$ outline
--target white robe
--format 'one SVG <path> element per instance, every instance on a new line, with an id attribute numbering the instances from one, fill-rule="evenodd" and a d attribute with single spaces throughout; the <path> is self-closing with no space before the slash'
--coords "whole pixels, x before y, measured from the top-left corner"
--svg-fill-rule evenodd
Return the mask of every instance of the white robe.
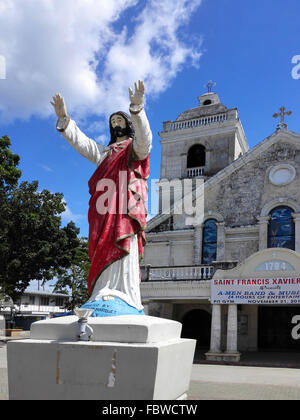
<path id="1" fill-rule="evenodd" d="M 115 262 L 105 269 L 96 281 L 92 294 L 89 301 L 99 300 L 106 296 L 118 297 L 132 306 L 139 310 L 143 309 L 140 293 L 140 278 L 138 244 L 137 235 L 132 237 L 130 245 L 130 254 Z M 109 148 L 99 144 L 82 133 L 74 121 L 71 119 L 65 130 L 61 132 L 64 137 L 69 143 L 73 147 L 83 156 L 98 166 L 100 165 L 107 155 Z M 132 120 L 135 130 L 135 138 L 133 142 L 133 148 L 136 155 L 139 160 L 145 159 L 150 152 L 152 145 L 152 135 L 147 117 L 143 109 L 137 114 L 131 114 Z"/>

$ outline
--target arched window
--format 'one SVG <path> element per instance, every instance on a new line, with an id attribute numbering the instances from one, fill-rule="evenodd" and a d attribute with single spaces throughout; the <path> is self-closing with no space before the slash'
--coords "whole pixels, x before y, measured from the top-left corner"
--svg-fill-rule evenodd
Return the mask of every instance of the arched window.
<path id="1" fill-rule="evenodd" d="M 187 158 L 187 169 L 191 168 L 204 167 L 205 165 L 206 158 L 205 153 L 205 147 L 202 145 L 199 144 L 192 146 L 189 150 Z"/>
<path id="2" fill-rule="evenodd" d="M 212 219 L 208 219 L 204 224 L 203 231 L 202 254 L 202 264 L 211 264 L 211 262 L 216 260 L 217 254 L 217 227 L 216 220 Z"/>
<path id="3" fill-rule="evenodd" d="M 270 219 L 268 229 L 268 248 L 272 248 L 279 247 L 295 250 L 295 228 L 293 219 L 292 214 L 293 211 L 290 207 L 281 206 L 272 210 L 270 213 L 271 218 Z"/>

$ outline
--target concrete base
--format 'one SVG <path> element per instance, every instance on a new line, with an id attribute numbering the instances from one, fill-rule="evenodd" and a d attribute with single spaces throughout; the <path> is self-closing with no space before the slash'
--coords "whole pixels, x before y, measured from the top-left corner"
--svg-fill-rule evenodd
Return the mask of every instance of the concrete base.
<path id="1" fill-rule="evenodd" d="M 54 326 L 57 320 L 39 322 L 33 325 L 35 339 L 9 341 L 7 349 L 8 362 L 9 396 L 12 400 L 139 400 L 173 400 L 182 398 L 188 392 L 196 340 L 181 339 L 177 322 L 153 317 L 133 316 L 131 320 L 117 319 L 122 317 L 105 318 L 103 325 L 103 318 L 89 318 L 88 323 L 95 331 L 100 331 L 103 326 L 114 325 L 111 330 L 119 331 L 120 341 L 129 336 L 146 342 L 142 343 L 105 341 L 92 341 L 62 340 L 61 328 L 69 331 L 74 329 L 74 317 L 64 317 L 64 320 L 60 319 L 60 326 L 57 330 Z M 47 339 L 47 330 L 52 337 L 57 333 L 60 339 Z M 38 338 L 38 329 L 45 338 Z M 154 329 L 159 340 L 155 341 Z M 172 334 L 170 330 L 172 322 L 174 323 Z M 163 324 L 168 331 L 163 334 L 164 329 Z M 128 329 L 132 331 L 128 336 Z"/>
<path id="2" fill-rule="evenodd" d="M 6 329 L 5 332 L 5 336 L 8 337 L 18 337 L 22 335 L 23 330 L 21 329 Z"/>
<path id="3" fill-rule="evenodd" d="M 100 342 L 147 343 L 154 343 L 168 340 L 180 337 L 182 326 L 179 322 L 160 318 L 143 315 L 125 315 L 121 316 L 98 318 L 88 317 L 88 324 L 93 330 L 91 341 Z M 31 325 L 31 338 L 39 340 L 78 340 L 78 316 L 65 316 L 36 322 Z"/>
<path id="4" fill-rule="evenodd" d="M 205 354 L 206 360 L 211 361 L 221 361 L 219 362 L 223 361 L 223 353 L 219 352 L 208 352 L 206 353 Z"/>
<path id="5" fill-rule="evenodd" d="M 226 352 L 222 353 L 223 352 L 207 352 L 206 354 L 205 352 L 206 360 L 210 361 L 227 362 L 238 362 L 240 361 L 241 353 L 238 352 L 234 353 L 230 353 Z"/>

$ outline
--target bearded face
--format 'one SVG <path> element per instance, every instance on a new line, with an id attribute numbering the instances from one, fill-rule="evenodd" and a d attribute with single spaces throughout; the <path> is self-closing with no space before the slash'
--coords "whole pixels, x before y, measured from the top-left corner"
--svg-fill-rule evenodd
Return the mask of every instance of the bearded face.
<path id="1" fill-rule="evenodd" d="M 127 127 L 123 128 L 122 127 L 118 125 L 114 127 L 112 127 L 112 130 L 113 134 L 116 138 L 120 138 L 123 137 L 127 135 L 128 131 L 126 128 Z"/>
<path id="2" fill-rule="evenodd" d="M 114 143 L 119 140 L 118 139 L 126 136 L 128 137 L 132 137 L 134 136 L 134 132 L 132 124 L 129 116 L 123 112 L 119 112 L 114 114 L 110 117 L 110 125 L 111 139 L 110 144 Z"/>
<path id="3" fill-rule="evenodd" d="M 128 135 L 128 133 L 127 124 L 125 119 L 122 115 L 118 114 L 114 114 L 110 119 L 111 131 L 112 136 L 117 140 L 114 141 L 118 141 L 118 138 L 121 138 L 127 135 Z"/>

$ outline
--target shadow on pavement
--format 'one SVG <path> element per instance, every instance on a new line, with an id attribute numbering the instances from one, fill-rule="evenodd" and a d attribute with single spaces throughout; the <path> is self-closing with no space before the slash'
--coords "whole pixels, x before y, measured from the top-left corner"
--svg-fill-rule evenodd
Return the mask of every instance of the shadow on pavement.
<path id="1" fill-rule="evenodd" d="M 194 360 L 194 364 L 226 365 L 237 366 L 245 366 L 268 367 L 293 368 L 300 369 L 300 353 L 293 351 L 285 351 L 281 352 L 275 351 L 268 351 L 246 352 L 241 352 L 241 358 L 240 362 L 218 362 L 206 361 L 205 354 L 209 349 L 197 348 L 195 352 Z"/>

